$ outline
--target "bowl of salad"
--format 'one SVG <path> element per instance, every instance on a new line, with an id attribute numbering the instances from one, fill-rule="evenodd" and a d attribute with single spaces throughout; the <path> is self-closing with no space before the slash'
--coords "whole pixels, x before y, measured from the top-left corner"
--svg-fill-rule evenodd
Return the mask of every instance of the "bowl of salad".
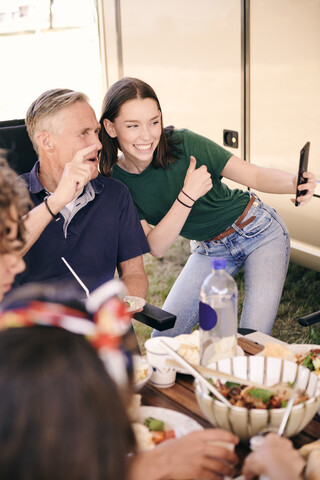
<path id="1" fill-rule="evenodd" d="M 238 435 L 241 441 L 246 442 L 253 436 L 258 434 L 265 429 L 277 429 L 280 425 L 288 401 L 296 381 L 298 386 L 295 396 L 294 403 L 283 435 L 290 437 L 297 434 L 311 421 L 320 405 L 320 377 L 307 368 L 294 362 L 272 357 L 256 356 L 240 356 L 218 361 L 209 366 L 214 370 L 233 375 L 239 379 L 238 381 L 230 381 L 214 376 L 205 375 L 208 379 L 230 403 L 230 407 L 215 398 L 208 390 L 204 383 L 197 379 L 195 381 L 195 392 L 199 406 L 206 417 L 214 427 L 226 429 Z"/>

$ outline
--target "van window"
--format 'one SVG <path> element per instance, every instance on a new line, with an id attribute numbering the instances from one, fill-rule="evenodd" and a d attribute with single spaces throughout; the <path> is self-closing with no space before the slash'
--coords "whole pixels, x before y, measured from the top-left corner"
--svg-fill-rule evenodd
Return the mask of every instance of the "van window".
<path id="1" fill-rule="evenodd" d="M 101 73 L 96 2 L 92 0 L 0 0 L 0 40 L 1 62 L 0 119 L 2 121 L 17 118 L 24 118 L 27 109 L 34 99 L 43 92 L 52 88 L 67 88 L 82 91 L 88 95 L 92 105 L 99 116 L 102 94 L 100 81 Z"/>

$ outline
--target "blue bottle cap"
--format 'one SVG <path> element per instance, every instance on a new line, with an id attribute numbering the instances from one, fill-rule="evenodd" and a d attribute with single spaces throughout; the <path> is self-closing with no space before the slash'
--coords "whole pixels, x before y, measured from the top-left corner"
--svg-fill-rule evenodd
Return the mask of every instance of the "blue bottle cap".
<path id="1" fill-rule="evenodd" d="M 216 270 L 225 269 L 226 267 L 226 259 L 223 257 L 214 257 L 211 261 L 212 268 Z"/>

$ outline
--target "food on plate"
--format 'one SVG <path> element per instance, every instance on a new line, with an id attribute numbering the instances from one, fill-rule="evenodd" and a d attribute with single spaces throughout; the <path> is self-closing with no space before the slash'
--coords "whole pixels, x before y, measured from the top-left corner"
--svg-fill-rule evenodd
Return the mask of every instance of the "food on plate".
<path id="1" fill-rule="evenodd" d="M 280 384 L 275 387 L 258 388 L 237 383 L 231 382 L 222 383 L 219 379 L 215 382 L 211 379 L 208 380 L 217 388 L 222 395 L 229 400 L 232 405 L 239 407 L 244 407 L 248 409 L 262 409 L 285 408 L 292 392 L 292 384 Z M 304 402 L 308 399 L 308 395 L 303 391 L 298 391 L 295 395 L 294 405 Z M 213 396 L 211 392 L 208 395 Z"/>
<path id="2" fill-rule="evenodd" d="M 189 363 L 198 364 L 200 363 L 200 334 L 199 330 L 195 330 L 192 334 L 184 334 L 174 337 L 179 341 L 180 345 L 178 352 L 182 357 L 186 359 Z"/>
<path id="3" fill-rule="evenodd" d="M 296 354 L 296 360 L 298 364 L 306 367 L 310 370 L 314 372 L 315 374 L 320 375 L 320 348 L 312 348 L 310 351 L 302 354 Z"/>
<path id="4" fill-rule="evenodd" d="M 310 350 L 307 345 L 303 345 L 305 351 L 298 353 L 293 350 L 296 350 L 298 346 L 297 345 L 291 346 L 292 350 L 284 345 L 271 342 L 266 342 L 264 350 L 263 350 L 261 355 L 274 357 L 295 362 L 306 367 L 310 370 L 314 372 L 315 374 L 320 375 L 320 348 L 314 348 L 310 346 Z"/>
<path id="5" fill-rule="evenodd" d="M 189 363 L 198 365 L 200 362 L 200 352 L 199 348 L 191 345 L 181 344 L 179 349 L 178 352 L 183 358 L 189 362 Z"/>
<path id="6" fill-rule="evenodd" d="M 136 441 L 137 446 L 137 450 L 140 452 L 149 450 L 154 448 L 155 446 L 153 442 L 152 434 L 146 426 L 140 423 L 133 423 L 132 426 Z"/>
<path id="7" fill-rule="evenodd" d="M 141 395 L 139 394 L 133 394 L 130 402 L 127 408 L 127 412 L 130 420 L 132 422 L 136 422 L 139 417 L 139 409 L 141 405 Z"/>
<path id="8" fill-rule="evenodd" d="M 304 474 L 304 478 L 307 480 L 320 480 L 320 440 L 317 440 L 301 447 L 299 450 L 300 455 L 304 458 L 307 462 Z"/>
<path id="9" fill-rule="evenodd" d="M 152 417 L 148 417 L 144 422 L 144 424 L 135 422 L 132 425 L 133 430 L 135 435 L 137 446 L 138 451 L 144 451 L 152 449 L 157 445 L 162 442 L 166 440 L 171 439 L 176 437 L 175 432 L 173 429 L 167 430 L 165 428 L 165 423 L 160 420 L 156 419 Z"/>
<path id="10" fill-rule="evenodd" d="M 222 338 L 221 339 L 214 343 L 214 353 L 207 363 L 208 364 L 218 361 L 225 358 L 229 358 L 235 356 L 236 352 L 237 341 L 236 336 L 231 336 Z"/>
<path id="11" fill-rule="evenodd" d="M 196 365 L 200 364 L 200 330 L 196 330 L 191 334 L 184 334 L 174 337 L 180 342 L 180 346 L 178 352 L 182 357 L 190 363 Z M 214 352 L 211 358 L 207 363 L 212 363 L 219 360 L 232 357 L 241 353 L 237 353 L 237 349 L 243 353 L 239 346 L 237 348 L 237 340 L 235 336 L 229 336 L 231 337 L 226 337 L 219 340 L 214 344 Z"/>
<path id="12" fill-rule="evenodd" d="M 265 347 L 263 351 L 262 350 L 262 355 L 266 357 L 273 357 L 291 361 L 295 362 L 296 358 L 293 352 L 291 351 L 284 345 L 273 342 L 265 342 Z"/>
<path id="13" fill-rule="evenodd" d="M 148 417 L 141 421 L 139 413 L 139 410 L 141 406 L 141 394 L 134 394 L 128 409 L 129 417 L 131 421 L 136 440 L 138 452 L 152 449 L 158 444 L 170 438 L 175 438 L 175 431 L 169 428 L 163 421 L 153 417 Z"/>
<path id="14" fill-rule="evenodd" d="M 171 438 L 175 438 L 175 434 L 174 430 L 165 430 L 165 424 L 163 421 L 156 419 L 152 417 L 147 417 L 144 422 L 144 425 L 148 428 L 152 435 L 153 442 L 155 445 L 164 441 Z"/>
<path id="15" fill-rule="evenodd" d="M 132 313 L 143 308 L 145 306 L 146 302 L 144 298 L 133 296 L 124 296 L 123 301 L 124 305 L 127 311 L 128 312 Z"/>
<path id="16" fill-rule="evenodd" d="M 135 362 L 134 360 L 133 379 L 133 383 L 136 384 L 143 380 L 147 377 L 149 368 L 149 364 L 148 364 L 145 362 Z"/>

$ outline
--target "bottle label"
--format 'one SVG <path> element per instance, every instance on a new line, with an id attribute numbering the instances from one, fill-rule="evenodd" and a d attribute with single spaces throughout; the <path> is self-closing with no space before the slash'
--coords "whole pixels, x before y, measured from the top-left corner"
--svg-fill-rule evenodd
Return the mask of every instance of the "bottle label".
<path id="1" fill-rule="evenodd" d="M 199 325 L 201 329 L 205 330 L 209 330 L 213 328 L 217 323 L 217 314 L 215 310 L 209 305 L 200 301 L 199 304 Z"/>

